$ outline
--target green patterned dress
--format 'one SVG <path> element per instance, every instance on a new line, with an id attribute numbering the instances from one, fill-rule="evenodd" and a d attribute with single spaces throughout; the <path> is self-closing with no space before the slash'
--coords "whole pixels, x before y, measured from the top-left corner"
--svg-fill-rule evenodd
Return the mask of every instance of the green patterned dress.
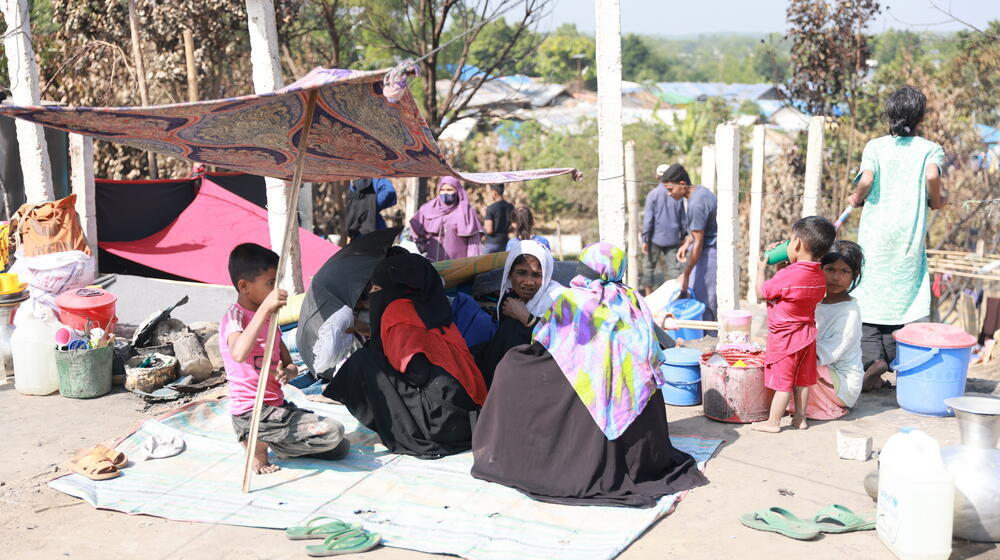
<path id="1" fill-rule="evenodd" d="M 853 294 L 859 302 L 863 323 L 885 325 L 902 325 L 928 316 L 930 311 L 930 288 L 926 252 L 926 239 L 928 204 L 925 167 L 933 162 L 940 168 L 944 154 L 941 146 L 924 138 L 883 136 L 867 143 L 862 156 L 861 169 L 874 172 L 874 181 L 861 216 L 858 241 L 864 252 L 865 262 L 861 283 Z"/>

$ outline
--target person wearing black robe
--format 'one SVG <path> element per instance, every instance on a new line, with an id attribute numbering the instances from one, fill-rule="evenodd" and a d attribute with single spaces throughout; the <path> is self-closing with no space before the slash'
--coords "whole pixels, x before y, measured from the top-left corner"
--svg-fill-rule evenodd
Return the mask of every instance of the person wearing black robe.
<path id="1" fill-rule="evenodd" d="M 440 276 L 426 259 L 416 254 L 388 256 L 373 272 L 370 299 L 371 337 L 364 347 L 353 353 L 335 374 L 323 393 L 325 397 L 341 402 L 359 422 L 377 433 L 389 451 L 429 459 L 470 450 L 473 424 L 486 393 L 485 382 L 454 323 Z"/>
<path id="2" fill-rule="evenodd" d="M 550 252 L 540 243 L 530 240 L 513 240 L 507 258 L 503 272 L 500 291 L 501 297 L 497 307 L 498 324 L 495 332 L 489 341 L 473 348 L 475 359 L 489 388 L 497 365 L 510 349 L 530 342 L 532 330 L 541 315 L 548 311 L 555 297 L 565 288 L 553 279 L 554 260 Z"/>
<path id="3" fill-rule="evenodd" d="M 559 504 L 652 507 L 659 498 L 708 483 L 692 457 L 672 446 L 661 392 L 656 388 L 658 367 L 662 357 L 648 309 L 637 292 L 620 284 L 626 259 L 619 249 L 599 243 L 596 252 L 613 253 L 615 268 L 601 267 L 599 259 L 588 263 L 591 247 L 580 258 L 598 274 L 577 276 L 542 319 L 531 343 L 510 349 L 498 365 L 473 436 L 473 477 L 511 487 L 537 500 Z M 640 412 L 604 417 L 603 411 L 632 411 L 621 403 L 643 402 Z M 602 398 L 609 404 L 588 406 L 578 392 L 587 393 L 592 403 Z M 578 388 L 571 384 L 567 369 L 585 383 Z M 630 366 L 614 359 L 625 354 L 634 362 Z"/>

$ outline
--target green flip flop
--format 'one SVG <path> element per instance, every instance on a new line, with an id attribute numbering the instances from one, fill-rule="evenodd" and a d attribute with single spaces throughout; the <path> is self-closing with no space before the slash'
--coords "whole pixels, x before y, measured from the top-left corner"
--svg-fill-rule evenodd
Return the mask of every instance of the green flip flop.
<path id="1" fill-rule="evenodd" d="M 874 515 L 859 515 L 843 505 L 835 504 L 822 509 L 813 519 L 814 525 L 823 533 L 842 533 L 875 529 Z"/>
<path id="2" fill-rule="evenodd" d="M 808 540 L 814 538 L 819 534 L 819 530 L 814 524 L 804 521 L 789 511 L 779 507 L 773 507 L 741 515 L 739 519 L 743 525 L 756 530 L 778 533 L 791 538 L 801 540 Z"/>
<path id="3" fill-rule="evenodd" d="M 359 529 L 355 529 L 339 535 L 332 535 L 324 540 L 323 545 L 310 545 L 305 547 L 306 554 L 313 557 L 325 557 L 366 552 L 376 547 L 381 541 L 380 535 Z"/>
<path id="4" fill-rule="evenodd" d="M 361 529 L 361 525 L 348 523 L 329 517 L 316 517 L 303 526 L 290 527 L 286 529 L 286 537 L 290 540 L 301 540 L 324 539 L 336 534 L 341 534 L 347 531 Z"/>

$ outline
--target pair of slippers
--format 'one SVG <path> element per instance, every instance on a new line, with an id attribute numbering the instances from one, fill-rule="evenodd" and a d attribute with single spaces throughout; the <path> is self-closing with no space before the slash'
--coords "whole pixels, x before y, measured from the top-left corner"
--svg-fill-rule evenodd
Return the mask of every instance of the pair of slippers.
<path id="1" fill-rule="evenodd" d="M 319 545 L 310 545 L 305 547 L 306 554 L 313 557 L 324 557 L 367 552 L 380 544 L 381 538 L 379 534 L 370 532 L 363 529 L 360 524 L 348 523 L 328 517 L 318 517 L 311 520 L 304 526 L 290 527 L 286 529 L 286 535 L 289 540 L 304 540 L 323 539 L 323 543 Z"/>
<path id="2" fill-rule="evenodd" d="M 740 522 L 747 527 L 762 531 L 775 532 L 794 539 L 807 540 L 817 537 L 821 533 L 842 533 L 875 529 L 875 521 L 872 515 L 859 515 L 843 505 L 834 504 L 818 512 L 811 521 L 805 521 L 786 509 L 778 507 L 773 507 L 744 514 L 740 518 Z"/>
<path id="3" fill-rule="evenodd" d="M 129 462 L 125 454 L 99 443 L 92 448 L 79 450 L 75 452 L 68 465 L 71 471 L 96 481 L 112 479 L 122 475 L 120 470 Z"/>

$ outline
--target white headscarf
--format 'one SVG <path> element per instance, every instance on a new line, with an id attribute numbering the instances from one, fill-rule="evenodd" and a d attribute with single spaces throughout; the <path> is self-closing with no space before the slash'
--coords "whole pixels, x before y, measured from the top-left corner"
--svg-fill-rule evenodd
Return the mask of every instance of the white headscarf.
<path id="1" fill-rule="evenodd" d="M 500 291 L 502 304 L 503 295 L 512 287 L 509 276 L 515 260 L 522 254 L 531 255 L 538 259 L 542 270 L 542 283 L 535 295 L 526 304 L 527 309 L 532 315 L 541 316 L 551 307 L 554 301 L 565 288 L 557 282 L 552 280 L 554 261 L 552 254 L 541 244 L 533 240 L 515 240 L 509 250 L 502 276 Z M 497 312 L 499 317 L 502 312 L 498 302 Z"/>

